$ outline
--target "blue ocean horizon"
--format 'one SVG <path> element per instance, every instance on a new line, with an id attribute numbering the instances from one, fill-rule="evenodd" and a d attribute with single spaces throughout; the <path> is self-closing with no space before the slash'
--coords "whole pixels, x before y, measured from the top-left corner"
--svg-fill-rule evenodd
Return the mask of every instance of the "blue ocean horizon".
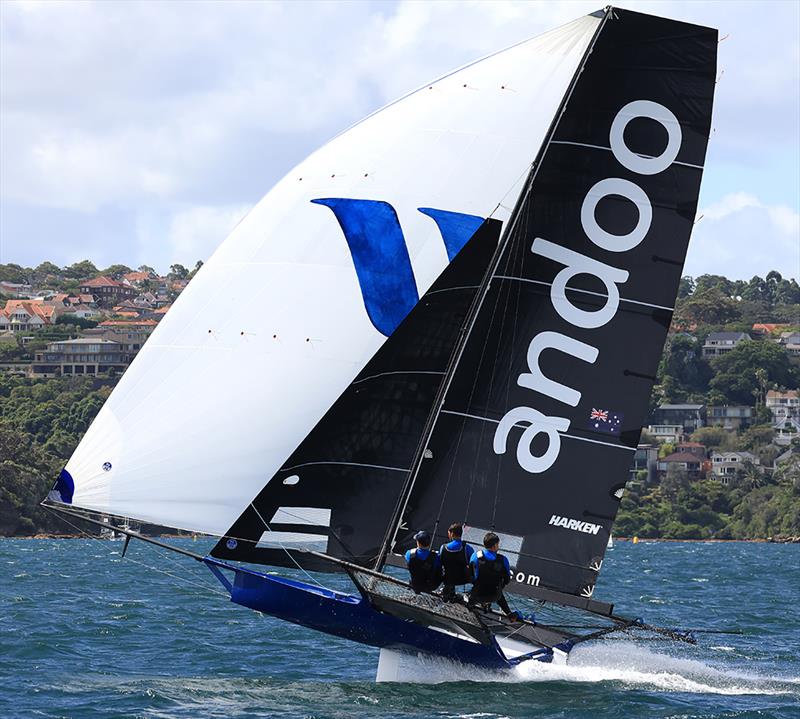
<path id="1" fill-rule="evenodd" d="M 375 684 L 378 651 L 263 616 L 233 604 L 205 567 L 188 559 L 134 541 L 123 560 L 120 541 L 85 539 L 1 539 L 0 544 L 0 716 L 5 717 L 88 718 L 301 717 L 344 719 L 365 717 L 554 718 L 640 717 L 765 718 L 800 718 L 800 545 L 753 543 L 620 543 L 607 554 L 595 597 L 615 602 L 618 612 L 675 628 L 738 629 L 742 634 L 700 634 L 698 647 L 666 642 L 607 641 L 576 647 L 566 668 L 529 662 L 513 671 L 493 674 L 436 660 L 426 664 L 416 683 Z M 349 579 L 336 575 L 316 575 L 325 585 L 349 592 Z M 209 542 L 175 539 L 175 544 L 202 553 Z M 511 602 L 527 611 L 527 599 Z"/>

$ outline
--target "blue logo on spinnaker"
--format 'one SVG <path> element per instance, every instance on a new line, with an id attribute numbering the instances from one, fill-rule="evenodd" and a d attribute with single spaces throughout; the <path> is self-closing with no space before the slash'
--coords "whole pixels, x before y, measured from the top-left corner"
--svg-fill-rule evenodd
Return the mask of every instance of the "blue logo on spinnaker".
<path id="1" fill-rule="evenodd" d="M 367 314 L 377 330 L 388 337 L 418 302 L 419 296 L 404 236 L 395 210 L 388 202 L 340 198 L 311 199 L 314 204 L 325 205 L 332 210 L 343 232 L 352 256 Z M 447 251 L 448 260 L 452 260 L 485 221 L 481 217 L 431 208 L 418 208 L 420 212 L 432 218 L 437 224 Z"/>
<path id="2" fill-rule="evenodd" d="M 54 487 L 54 491 L 58 492 L 60 499 L 63 503 L 69 504 L 72 503 L 74 492 L 74 482 L 72 477 L 68 471 L 64 468 L 62 469 Z"/>

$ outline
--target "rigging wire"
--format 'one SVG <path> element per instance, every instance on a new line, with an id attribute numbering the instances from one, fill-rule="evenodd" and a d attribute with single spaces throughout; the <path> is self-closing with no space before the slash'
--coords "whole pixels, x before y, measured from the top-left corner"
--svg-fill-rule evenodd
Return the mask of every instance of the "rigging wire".
<path id="1" fill-rule="evenodd" d="M 328 591 L 335 591 L 321 583 L 306 570 L 295 558 L 286 546 L 281 542 L 277 540 L 274 540 L 281 548 L 303 574 L 312 582 L 316 584 L 320 587 Z M 268 532 L 273 532 L 269 525 L 258 510 L 252 501 L 250 505 L 258 517 L 261 521 Z"/>
<path id="2" fill-rule="evenodd" d="M 128 556 L 126 559 L 151 571 L 157 572 L 166 575 L 184 583 L 198 587 L 209 593 L 221 596 L 228 597 L 228 593 L 214 589 L 208 585 L 197 581 L 193 581 L 182 575 L 177 575 L 160 568 L 152 566 Z M 95 541 L 102 545 L 104 549 L 109 549 L 102 540 L 74 524 L 64 517 L 50 509 L 46 505 L 41 505 L 44 509 L 58 518 L 86 537 Z M 170 555 L 160 554 L 164 559 Z M 180 568 L 184 569 L 183 564 Z"/>

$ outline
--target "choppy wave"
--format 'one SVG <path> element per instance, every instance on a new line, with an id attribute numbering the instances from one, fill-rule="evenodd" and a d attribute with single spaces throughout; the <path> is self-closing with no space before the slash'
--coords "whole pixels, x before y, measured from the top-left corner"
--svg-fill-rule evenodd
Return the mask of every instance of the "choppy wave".
<path id="1" fill-rule="evenodd" d="M 104 553 L 95 557 L 97 542 L 38 540 L 25 542 L 0 540 L 0 564 L 8 572 L 0 583 L 0 715 L 0 719 L 140 717 L 144 719 L 250 718 L 395 719 L 689 719 L 799 719 L 800 707 L 800 607 L 778 593 L 762 591 L 764 568 L 774 562 L 786 587 L 800 586 L 799 547 L 782 545 L 696 545 L 663 543 L 645 548 L 623 542 L 606 561 L 598 595 L 616 600 L 621 614 L 645 613 L 647 622 L 720 630 L 738 629 L 738 635 L 700 635 L 700 647 L 613 640 L 577 646 L 566 666 L 526 662 L 512 671 L 491 673 L 439 660 L 420 662 L 418 674 L 405 683 L 375 684 L 377 651 L 249 612 L 216 595 L 212 577 L 141 546 L 132 548 L 134 562 Z M 336 588 L 348 590 L 346 577 L 325 577 Z M 175 583 L 176 573 L 184 574 L 191 584 Z"/>

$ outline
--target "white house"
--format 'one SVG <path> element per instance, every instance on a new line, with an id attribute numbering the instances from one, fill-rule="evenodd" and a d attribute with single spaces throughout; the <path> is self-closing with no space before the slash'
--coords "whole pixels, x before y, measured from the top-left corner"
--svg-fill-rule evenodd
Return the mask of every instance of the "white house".
<path id="1" fill-rule="evenodd" d="M 738 452 L 720 452 L 714 451 L 711 456 L 712 464 L 712 475 L 724 484 L 728 484 L 729 480 L 743 464 L 747 461 L 756 466 L 760 465 L 760 459 L 748 451 Z"/>
<path id="2" fill-rule="evenodd" d="M 776 422 L 786 417 L 796 417 L 800 412 L 800 398 L 797 390 L 791 390 L 783 392 L 774 390 L 768 390 L 766 397 L 766 407 L 771 411 L 773 418 Z"/>

